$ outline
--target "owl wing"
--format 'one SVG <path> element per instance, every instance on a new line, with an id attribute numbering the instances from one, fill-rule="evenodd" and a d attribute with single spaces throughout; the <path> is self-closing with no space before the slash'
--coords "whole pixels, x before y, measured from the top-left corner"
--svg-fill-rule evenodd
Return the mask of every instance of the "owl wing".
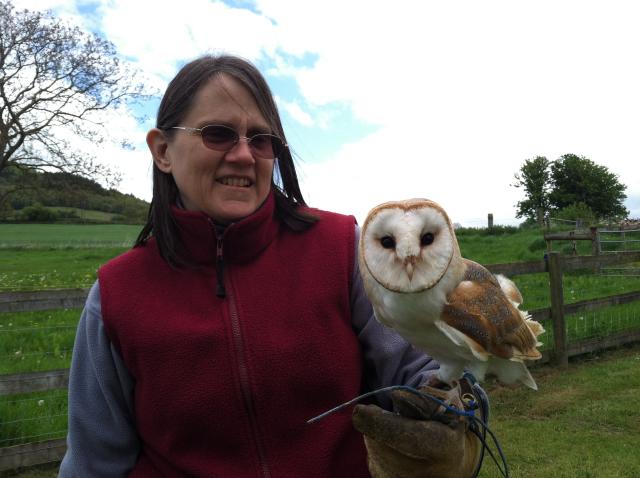
<path id="1" fill-rule="evenodd" d="M 516 361 L 539 359 L 541 355 L 537 348 L 536 329 L 528 324 L 526 314 L 515 307 L 513 303 L 504 293 L 495 277 L 487 269 L 474 262 L 463 258 L 466 268 L 464 280 L 447 296 L 447 304 L 443 308 L 441 330 L 448 329 L 448 335 L 465 341 L 476 357 L 486 361 L 487 354 Z"/>

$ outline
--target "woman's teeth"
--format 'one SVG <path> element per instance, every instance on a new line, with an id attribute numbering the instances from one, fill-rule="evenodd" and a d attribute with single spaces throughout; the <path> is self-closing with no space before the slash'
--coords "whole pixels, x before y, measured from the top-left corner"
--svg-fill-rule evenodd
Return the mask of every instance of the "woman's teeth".
<path id="1" fill-rule="evenodd" d="M 251 181 L 249 179 L 245 178 L 228 177 L 224 177 L 217 180 L 222 184 L 228 186 L 243 187 L 247 187 L 251 185 Z"/>

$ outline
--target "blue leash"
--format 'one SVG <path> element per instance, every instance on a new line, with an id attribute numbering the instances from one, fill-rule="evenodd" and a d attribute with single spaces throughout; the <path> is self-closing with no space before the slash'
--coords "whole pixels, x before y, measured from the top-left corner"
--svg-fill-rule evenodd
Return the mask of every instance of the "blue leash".
<path id="1" fill-rule="evenodd" d="M 433 401 L 455 415 L 468 418 L 470 422 L 469 428 L 481 442 L 483 446 L 482 453 L 486 450 L 498 468 L 503 477 L 508 478 L 509 474 L 507 462 L 498 440 L 485 421 L 475 416 L 475 412 L 478 408 L 482 408 L 486 419 L 488 416 L 488 404 L 485 397 L 484 392 L 478 391 L 479 387 L 475 379 L 470 379 L 473 387 L 481 398 L 480 404 L 473 400 L 468 403 L 469 410 L 460 410 L 445 403 L 438 398 L 409 386 L 401 385 L 384 387 L 358 396 L 331 409 L 315 417 L 308 420 L 306 424 L 312 424 L 336 412 L 348 407 L 361 400 L 382 393 L 397 390 L 403 390 L 414 394 L 426 399 Z M 502 466 L 491 450 L 486 440 L 486 433 L 489 434 L 498 452 Z M 478 469 L 475 476 L 477 476 Z M 482 456 L 480 462 L 482 462 Z"/>

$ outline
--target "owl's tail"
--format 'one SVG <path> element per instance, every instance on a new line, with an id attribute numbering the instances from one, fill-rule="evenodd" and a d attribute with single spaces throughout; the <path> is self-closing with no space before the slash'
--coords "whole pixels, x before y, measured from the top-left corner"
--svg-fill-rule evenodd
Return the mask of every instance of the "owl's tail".
<path id="1" fill-rule="evenodd" d="M 512 384 L 519 382 L 534 390 L 538 389 L 537 385 L 535 381 L 524 363 L 520 361 L 508 360 L 496 358 L 489 364 L 488 373 L 494 374 L 502 382 L 506 384 Z"/>

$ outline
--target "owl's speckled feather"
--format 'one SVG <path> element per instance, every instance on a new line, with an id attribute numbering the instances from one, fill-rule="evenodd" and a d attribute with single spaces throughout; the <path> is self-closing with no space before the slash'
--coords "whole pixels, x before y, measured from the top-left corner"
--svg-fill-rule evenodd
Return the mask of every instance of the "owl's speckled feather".
<path id="1" fill-rule="evenodd" d="M 411 343 L 433 356 L 440 364 L 439 379 L 450 384 L 460 377 L 465 369 L 473 372 L 479 379 L 483 379 L 486 373 L 494 374 L 505 383 L 521 382 L 533 388 L 538 388 L 523 362 L 540 358 L 537 336 L 544 331 L 540 324 L 531 320 L 525 312 L 517 308 L 522 302 L 522 296 L 513 282 L 502 276 L 495 276 L 479 264 L 461 257 L 455 233 L 447 214 L 440 205 L 424 198 L 385 203 L 371 210 L 363 226 L 359 248 L 360 268 L 364 285 L 378 319 L 384 324 L 395 329 Z"/>

